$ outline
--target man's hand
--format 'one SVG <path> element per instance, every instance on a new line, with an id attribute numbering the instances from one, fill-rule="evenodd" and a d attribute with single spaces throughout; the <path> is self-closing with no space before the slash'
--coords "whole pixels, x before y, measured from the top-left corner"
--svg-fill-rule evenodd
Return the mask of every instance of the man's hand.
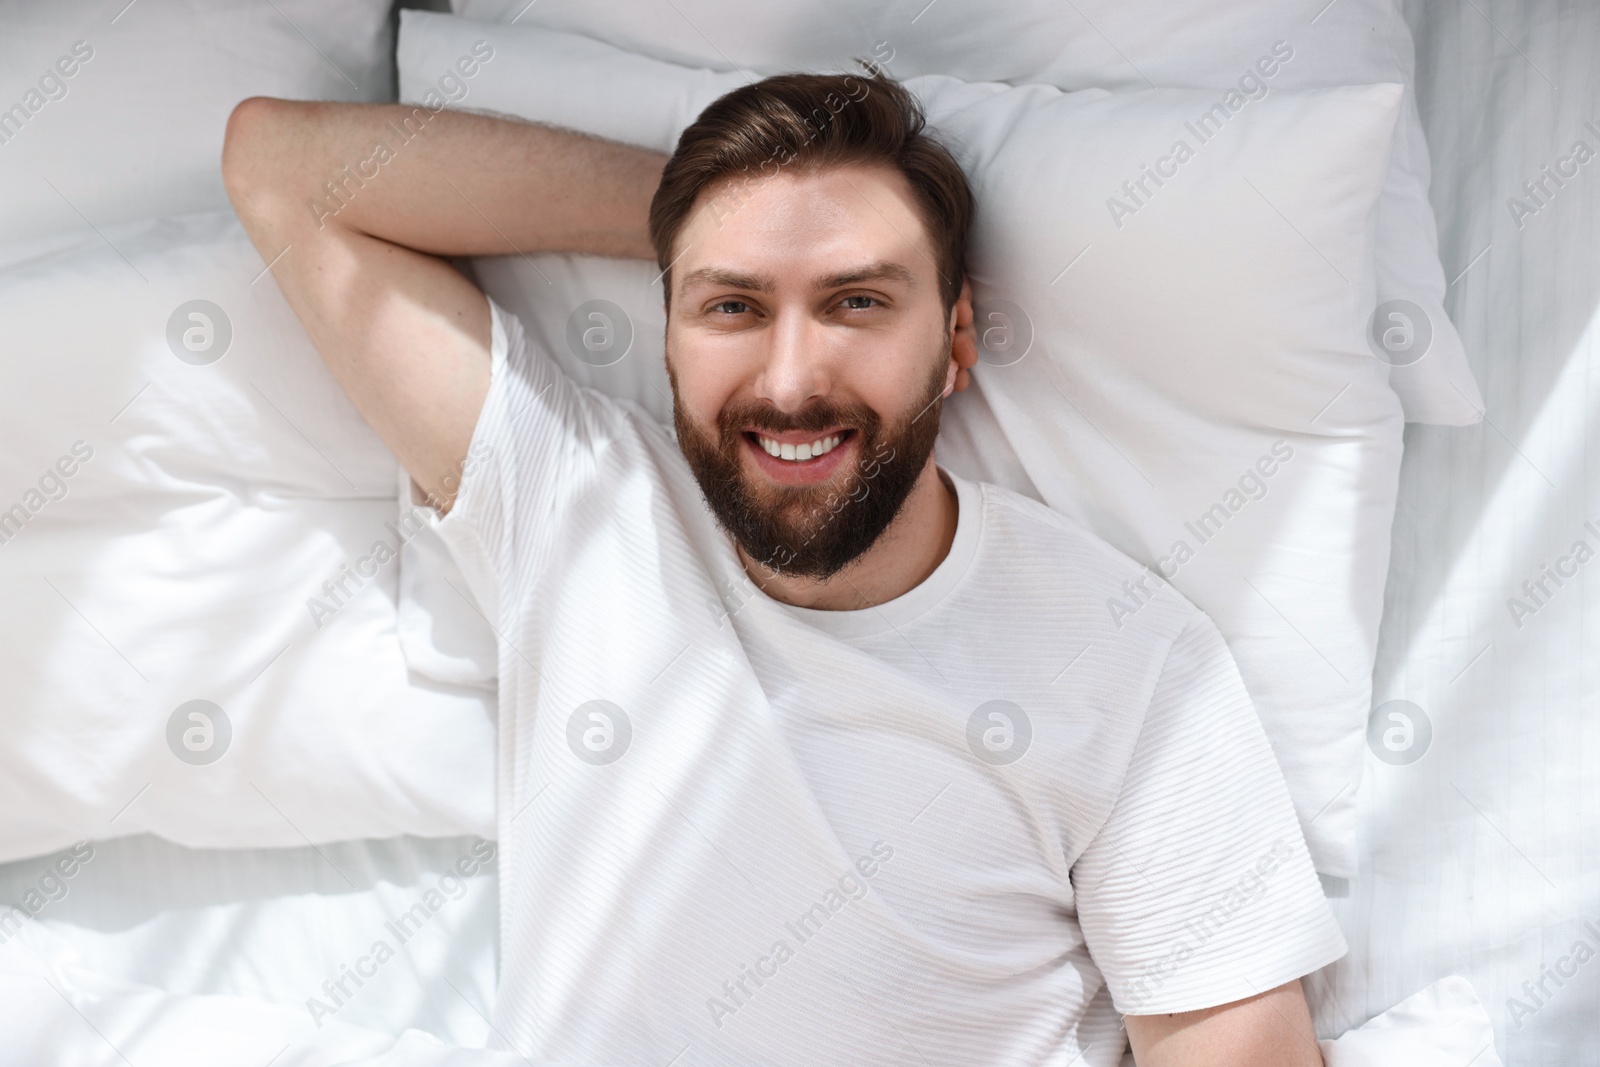
<path id="1" fill-rule="evenodd" d="M 654 258 L 647 231 L 647 212 L 666 157 L 564 130 L 464 113 L 391 105 L 302 103 L 254 97 L 241 103 L 230 118 L 223 158 L 224 183 L 245 227 L 335 377 L 376 432 L 425 492 L 449 508 L 488 386 L 490 325 L 484 296 L 439 256 L 555 251 Z"/>
<path id="2" fill-rule="evenodd" d="M 1176 1014 L 1123 1017 L 1138 1067 L 1324 1067 L 1322 1057 L 1299 979 L 1253 997 L 1213 1008 Z"/>

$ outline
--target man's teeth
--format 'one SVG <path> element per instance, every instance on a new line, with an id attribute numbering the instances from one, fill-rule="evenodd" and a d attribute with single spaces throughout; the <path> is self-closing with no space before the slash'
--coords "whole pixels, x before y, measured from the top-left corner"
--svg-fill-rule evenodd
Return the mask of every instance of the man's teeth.
<path id="1" fill-rule="evenodd" d="M 838 446 L 842 438 L 842 434 L 824 437 L 809 443 L 782 443 L 761 435 L 757 435 L 762 448 L 776 458 L 792 461 L 804 461 L 823 455 Z"/>

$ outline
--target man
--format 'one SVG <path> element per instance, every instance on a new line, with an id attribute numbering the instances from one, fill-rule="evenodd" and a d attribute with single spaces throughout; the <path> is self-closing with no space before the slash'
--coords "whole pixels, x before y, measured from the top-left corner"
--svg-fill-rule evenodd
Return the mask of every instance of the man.
<path id="1" fill-rule="evenodd" d="M 1119 631 L 1096 608 L 1140 568 L 1082 529 L 1031 500 L 943 473 L 932 457 L 941 406 L 975 360 L 963 258 L 973 199 L 957 165 L 925 132 L 915 100 L 888 77 L 782 75 L 729 93 L 684 133 L 672 159 L 562 131 L 465 114 L 440 114 L 380 177 L 351 189 L 334 217 L 305 203 L 408 109 L 246 100 L 230 120 L 224 170 L 239 215 L 340 383 L 444 516 L 436 521 L 500 637 L 502 959 L 496 1035 L 520 1054 L 609 1063 L 1119 1063 L 1127 1039 L 1140 1067 L 1321 1064 L 1299 978 L 1346 951 L 1311 868 L 1276 764 L 1216 627 L 1177 595 L 1155 601 Z M 652 257 L 661 266 L 676 433 L 570 380 L 442 256 L 537 251 Z"/>

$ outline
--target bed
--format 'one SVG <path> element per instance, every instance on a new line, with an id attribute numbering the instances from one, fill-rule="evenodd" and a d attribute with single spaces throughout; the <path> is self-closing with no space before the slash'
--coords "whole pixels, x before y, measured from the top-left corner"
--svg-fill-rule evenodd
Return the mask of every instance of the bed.
<path id="1" fill-rule="evenodd" d="M 1578 1064 L 1600 1058 L 1600 1033 L 1592 1019 L 1600 978 L 1584 971 L 1538 992 L 1540 977 L 1589 932 L 1600 904 L 1595 868 L 1594 681 L 1585 589 L 1570 587 L 1528 617 L 1507 604 L 1514 598 L 1534 608 L 1522 586 L 1585 535 L 1594 511 L 1590 461 L 1593 411 L 1585 376 L 1600 349 L 1596 187 L 1572 183 L 1519 224 L 1515 204 L 1536 207 L 1521 186 L 1584 139 L 1594 144 L 1596 13 L 1592 6 L 1551 3 L 1406 5 L 1417 43 L 1418 97 L 1434 163 L 1433 197 L 1450 291 L 1447 306 L 1463 335 L 1487 404 L 1483 424 L 1469 429 L 1409 425 L 1375 684 L 1374 700 L 1407 699 L 1424 708 L 1434 725 L 1434 751 L 1410 767 L 1375 764 L 1362 805 L 1364 876 L 1335 888 L 1335 908 L 1352 936 L 1352 953 L 1314 983 L 1319 1020 L 1335 1025 L 1367 1016 L 1432 976 L 1451 971 L 1470 977 L 1495 1020 L 1497 1048 L 1506 1064 Z"/>
<path id="2" fill-rule="evenodd" d="M 1465 977 L 1493 1023 L 1493 1046 L 1428 1062 L 1531 1067 L 1600 1063 L 1600 964 L 1600 798 L 1600 721 L 1592 713 L 1600 682 L 1584 616 L 1595 595 L 1578 541 L 1600 549 L 1589 432 L 1598 411 L 1590 367 L 1600 354 L 1600 171 L 1573 144 L 1600 145 L 1600 10 L 1582 0 L 1408 2 L 1401 9 L 1416 44 L 1416 98 L 1432 164 L 1431 194 L 1447 286 L 1444 299 L 1481 390 L 1481 421 L 1472 426 L 1407 425 L 1371 696 L 1380 735 L 1390 710 L 1426 733 L 1404 758 L 1386 761 L 1375 744 L 1356 801 L 1359 875 L 1323 879 L 1351 953 L 1307 982 L 1319 1035 L 1331 1038 L 1358 1027 L 1441 979 Z M 470 833 L 431 832 L 472 818 L 410 800 L 416 833 L 317 831 L 262 777 L 264 847 L 228 847 L 226 823 L 197 825 L 185 841 L 144 831 L 95 841 L 64 870 L 59 849 L 0 865 L 0 901 L 43 900 L 26 932 L 0 941 L 0 981 L 48 955 L 66 987 L 162 991 L 176 1007 L 230 1020 L 233 1001 L 264 1006 L 260 1028 L 236 1024 L 238 1063 L 340 1062 L 382 1050 L 360 1032 L 477 1048 L 489 1044 L 499 948 L 497 887 L 487 824 Z M 139 1030 L 137 1013 L 99 1015 L 89 999 L 57 991 L 59 1001 L 40 1000 L 26 1043 L 0 1039 L 0 1065 L 31 1063 L 47 1047 L 64 1063 L 116 1062 Z M 368 984 L 336 985 L 400 915 L 431 891 L 445 901 Z M 443 713 L 483 707 L 481 661 L 435 642 L 440 681 L 424 687 Z M 377 510 L 348 518 L 359 532 L 315 559 L 340 560 L 388 506 L 382 465 L 325 495 L 343 501 L 378 500 Z M 350 1028 L 326 1053 L 276 1060 L 296 1039 L 270 1036 L 294 1025 L 316 1036 Z M 330 96 L 391 98 L 380 63 L 348 93 L 327 73 Z M 114 219 L 68 205 L 92 229 L 122 244 Z M 393 46 L 387 12 L 359 28 L 380 48 Z M 138 818 L 140 799 L 106 797 L 105 818 Z M 319 38 L 306 62 L 353 70 Z M 316 436 L 338 468 L 361 449 Z M 399 623 L 444 630 L 465 616 L 438 615 Z M 83 17 L 121 20 L 121 2 Z M 393 600 L 404 600 L 395 575 L 379 571 Z"/>

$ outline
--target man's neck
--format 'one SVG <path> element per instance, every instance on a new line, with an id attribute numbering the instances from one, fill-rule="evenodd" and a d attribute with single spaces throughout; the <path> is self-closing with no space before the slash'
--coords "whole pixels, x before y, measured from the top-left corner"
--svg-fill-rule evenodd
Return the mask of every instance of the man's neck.
<path id="1" fill-rule="evenodd" d="M 941 477 L 931 456 L 893 521 L 869 550 L 832 577 L 820 581 L 773 573 L 739 548 L 740 558 L 750 579 L 768 595 L 789 605 L 824 610 L 860 610 L 897 598 L 925 581 L 948 555 L 957 528 L 958 506 L 955 492 Z"/>

